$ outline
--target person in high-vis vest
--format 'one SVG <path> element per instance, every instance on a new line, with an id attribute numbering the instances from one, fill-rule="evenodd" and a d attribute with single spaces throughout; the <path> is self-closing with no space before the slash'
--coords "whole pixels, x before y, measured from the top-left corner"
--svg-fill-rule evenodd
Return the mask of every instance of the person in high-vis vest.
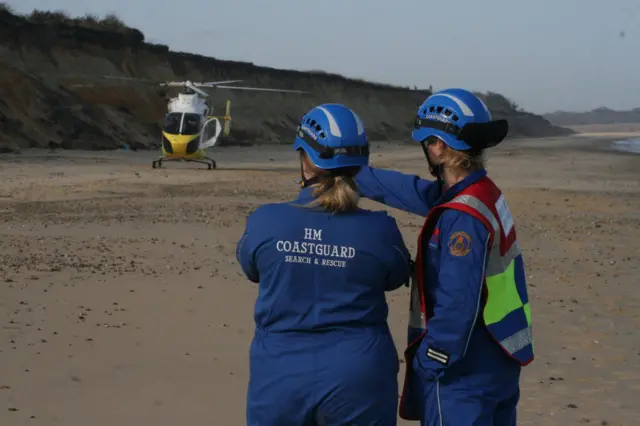
<path id="1" fill-rule="evenodd" d="M 345 425 L 392 426 L 397 424 L 399 359 L 387 322 L 388 308 L 384 294 L 410 282 L 411 259 L 395 220 L 384 211 L 368 211 L 358 207 L 359 197 L 353 176 L 369 161 L 369 144 L 362 121 L 351 109 L 339 104 L 326 104 L 315 107 L 304 116 L 297 131 L 294 148 L 300 155 L 302 189 L 295 201 L 263 205 L 249 215 L 244 232 L 237 246 L 237 258 L 248 280 L 260 284 L 254 315 L 256 327 L 250 351 L 250 376 L 247 399 L 247 426 L 285 426 Z"/>
<path id="2" fill-rule="evenodd" d="M 420 420 L 422 425 L 437 426 L 516 426 L 516 409 L 519 399 L 519 381 L 521 368 L 532 362 L 534 356 L 531 326 L 531 312 L 527 292 L 523 259 L 517 240 L 514 220 L 502 192 L 486 174 L 483 155 L 486 149 L 498 145 L 506 136 L 509 124 L 503 120 L 493 120 L 488 109 L 479 97 L 464 89 L 449 89 L 432 94 L 418 109 L 412 138 L 421 144 L 434 181 L 394 171 L 364 167 L 355 179 L 362 196 L 426 217 L 418 242 L 414 279 L 412 283 L 405 382 L 400 405 L 400 417 L 409 420 Z"/>

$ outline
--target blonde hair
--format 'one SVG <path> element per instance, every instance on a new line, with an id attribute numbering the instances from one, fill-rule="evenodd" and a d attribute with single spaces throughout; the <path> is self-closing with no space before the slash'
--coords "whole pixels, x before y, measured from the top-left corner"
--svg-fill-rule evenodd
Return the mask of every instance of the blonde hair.
<path id="1" fill-rule="evenodd" d="M 321 208 L 327 212 L 338 213 L 350 212 L 357 209 L 360 197 L 357 191 L 357 187 L 355 181 L 355 175 L 359 169 L 350 169 L 342 171 L 340 174 L 328 173 L 319 176 L 320 182 L 311 186 L 314 187 L 312 195 L 316 198 L 307 206 L 313 208 Z"/>
<path id="2" fill-rule="evenodd" d="M 454 150 L 447 146 L 444 150 L 441 158 L 443 165 L 454 172 L 458 171 L 471 172 L 481 170 L 486 167 L 486 163 L 483 151 L 471 154 L 467 152 Z"/>

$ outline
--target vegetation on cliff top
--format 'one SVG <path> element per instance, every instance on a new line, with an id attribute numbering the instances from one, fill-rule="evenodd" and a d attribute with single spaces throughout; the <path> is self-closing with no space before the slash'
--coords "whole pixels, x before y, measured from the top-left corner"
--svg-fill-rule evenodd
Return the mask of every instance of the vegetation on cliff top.
<path id="1" fill-rule="evenodd" d="M 75 18 L 70 17 L 70 15 L 64 11 L 46 11 L 34 9 L 29 15 L 20 16 L 15 13 L 11 6 L 4 2 L 0 2 L 0 12 L 4 12 L 10 14 L 19 19 L 38 24 L 51 24 L 74 25 L 95 29 L 102 29 L 110 31 L 127 31 L 132 30 L 119 18 L 114 14 L 108 14 L 102 18 L 97 17 L 96 15 L 88 14 L 83 17 Z"/>

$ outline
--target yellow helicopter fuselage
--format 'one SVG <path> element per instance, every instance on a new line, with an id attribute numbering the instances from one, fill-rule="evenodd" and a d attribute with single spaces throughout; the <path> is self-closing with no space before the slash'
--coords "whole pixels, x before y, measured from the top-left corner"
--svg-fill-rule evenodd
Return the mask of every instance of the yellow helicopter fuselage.
<path id="1" fill-rule="evenodd" d="M 224 120 L 224 130 L 225 136 L 229 134 L 230 126 L 230 101 L 227 101 L 227 106 L 224 118 L 210 115 L 211 110 L 207 102 L 199 98 L 194 94 L 182 93 L 176 98 L 171 99 L 169 103 L 169 112 L 165 115 L 162 129 L 161 142 L 161 156 L 152 163 L 153 168 L 161 168 L 163 161 L 189 161 L 207 164 L 209 170 L 216 169 L 216 162 L 208 156 L 208 149 L 214 147 L 223 129 L 219 119 Z"/>
<path id="2" fill-rule="evenodd" d="M 163 131 L 162 134 L 163 139 L 162 148 L 162 153 L 165 158 L 170 159 L 178 159 L 182 158 L 187 159 L 201 159 L 205 157 L 205 151 L 199 148 L 200 142 L 200 133 L 187 135 L 177 134 L 173 134 Z"/>
<path id="3" fill-rule="evenodd" d="M 166 114 L 162 131 L 162 154 L 165 159 L 200 159 L 206 156 L 205 151 L 201 147 L 200 141 L 204 122 L 207 118 L 197 111 L 172 111 Z"/>

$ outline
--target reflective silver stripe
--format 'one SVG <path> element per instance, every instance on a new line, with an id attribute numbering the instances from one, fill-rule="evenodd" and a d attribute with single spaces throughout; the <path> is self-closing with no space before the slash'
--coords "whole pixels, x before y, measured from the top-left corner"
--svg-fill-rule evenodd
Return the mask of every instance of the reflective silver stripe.
<path id="1" fill-rule="evenodd" d="M 425 314 L 421 312 L 420 293 L 419 294 L 418 282 L 416 273 L 413 273 L 411 279 L 411 290 L 410 303 L 409 322 L 409 326 L 412 328 L 426 329 L 426 323 Z"/>
<path id="2" fill-rule="evenodd" d="M 487 267 L 485 273 L 486 276 L 493 276 L 504 272 L 515 258 L 522 253 L 516 240 L 504 256 L 500 256 L 501 229 L 498 220 L 488 207 L 480 200 L 476 197 L 469 195 L 461 195 L 451 200 L 452 203 L 458 203 L 466 205 L 478 211 L 491 225 L 494 229 L 494 241 L 487 262 Z"/>
<path id="3" fill-rule="evenodd" d="M 467 205 L 473 208 L 479 212 L 490 223 L 494 229 L 495 233 L 500 233 L 500 226 L 498 221 L 489 208 L 481 201 L 477 198 L 473 196 L 469 195 L 461 195 L 452 199 L 450 202 L 454 203 L 458 203 Z"/>
<path id="4" fill-rule="evenodd" d="M 487 264 L 485 275 L 489 277 L 502 273 L 507 269 L 510 264 L 521 252 L 519 245 L 515 241 L 512 245 L 510 249 L 506 252 L 504 256 L 500 256 L 499 249 L 499 241 L 492 249 Z"/>
<path id="5" fill-rule="evenodd" d="M 530 326 L 526 328 L 521 330 L 507 338 L 502 340 L 500 343 L 503 348 L 511 354 L 514 354 L 528 345 L 532 344 L 533 340 L 532 335 L 532 330 Z"/>
<path id="6" fill-rule="evenodd" d="M 438 409 L 439 425 L 443 426 L 443 420 L 441 404 L 440 397 L 440 386 L 439 379 L 437 379 L 436 382 L 436 392 Z"/>

